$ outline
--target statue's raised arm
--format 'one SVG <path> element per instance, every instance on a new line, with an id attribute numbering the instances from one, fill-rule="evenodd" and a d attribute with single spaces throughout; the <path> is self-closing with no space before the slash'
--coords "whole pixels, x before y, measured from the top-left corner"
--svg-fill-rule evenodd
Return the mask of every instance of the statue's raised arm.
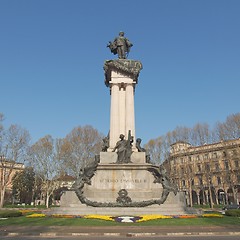
<path id="1" fill-rule="evenodd" d="M 119 34 L 119 36 L 115 38 L 113 42 L 109 41 L 109 44 L 106 46 L 109 47 L 111 51 L 114 55 L 118 54 L 118 58 L 121 59 L 126 59 L 130 50 L 130 49 L 133 45 L 128 39 L 124 37 L 124 32 L 121 31 Z"/>

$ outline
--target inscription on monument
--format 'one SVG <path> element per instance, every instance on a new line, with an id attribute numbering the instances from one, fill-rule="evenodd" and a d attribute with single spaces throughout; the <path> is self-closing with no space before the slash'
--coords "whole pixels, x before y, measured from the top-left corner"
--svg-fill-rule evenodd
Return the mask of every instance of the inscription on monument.
<path id="1" fill-rule="evenodd" d="M 100 183 L 145 183 L 148 181 L 145 179 L 100 179 Z"/>

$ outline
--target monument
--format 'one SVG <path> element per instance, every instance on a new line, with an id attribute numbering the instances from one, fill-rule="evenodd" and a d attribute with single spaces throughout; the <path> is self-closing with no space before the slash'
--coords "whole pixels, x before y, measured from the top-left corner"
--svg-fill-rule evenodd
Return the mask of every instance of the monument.
<path id="1" fill-rule="evenodd" d="M 120 32 L 118 37 L 107 45 L 113 54 L 117 55 L 119 59 L 106 60 L 104 64 L 105 84 L 109 89 L 111 98 L 110 117 L 110 128 L 108 136 L 103 139 L 103 145 L 102 150 L 98 156 L 96 156 L 95 161 L 90 163 L 79 173 L 79 177 L 73 185 L 72 190 L 65 193 L 62 197 L 59 211 L 74 214 L 110 214 L 114 215 L 133 214 L 184 214 L 184 204 L 180 194 L 178 192 L 177 187 L 173 185 L 166 172 L 162 167 L 151 164 L 150 158 L 145 149 L 141 147 L 141 138 L 136 138 L 135 123 L 134 96 L 140 72 L 143 67 L 140 61 L 128 59 L 128 55 L 133 44 L 125 37 L 123 32 Z"/>

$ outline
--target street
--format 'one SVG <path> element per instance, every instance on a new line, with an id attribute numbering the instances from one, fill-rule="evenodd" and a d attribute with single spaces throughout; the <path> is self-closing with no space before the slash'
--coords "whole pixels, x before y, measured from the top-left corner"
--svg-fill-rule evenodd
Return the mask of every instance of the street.
<path id="1" fill-rule="evenodd" d="M 50 237 L 24 236 L 14 236 L 16 237 L 11 236 L 7 236 L 1 237 L 1 239 L 8 240 L 41 240 L 45 239 L 52 240 L 68 240 L 70 239 L 75 240 L 79 239 L 84 240 L 95 240 L 96 238 L 99 240 L 106 240 L 110 239 L 123 240 L 129 239 L 152 240 L 160 239 L 163 240 L 187 240 L 185 239 L 194 240 L 238 240 L 240 235 L 236 236 L 228 236 L 230 235 L 224 236 L 207 236 L 201 235 L 203 236 L 135 236 L 137 237 L 131 236 L 78 236 Z"/>

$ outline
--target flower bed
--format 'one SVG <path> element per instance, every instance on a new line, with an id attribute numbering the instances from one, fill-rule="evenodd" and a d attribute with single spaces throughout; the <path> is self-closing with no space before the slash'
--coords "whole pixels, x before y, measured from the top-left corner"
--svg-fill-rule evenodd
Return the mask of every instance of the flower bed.
<path id="1" fill-rule="evenodd" d="M 151 220 L 162 219 L 166 219 L 173 218 L 172 216 L 158 215 L 141 215 L 139 220 L 136 221 L 138 222 L 142 222 Z"/>
<path id="2" fill-rule="evenodd" d="M 214 218 L 214 217 L 218 218 L 222 218 L 223 216 L 222 214 L 218 213 L 207 213 L 200 215 L 175 215 L 171 216 L 163 215 L 153 215 L 129 216 L 120 216 L 100 215 L 83 215 L 53 214 L 48 216 L 44 214 L 36 213 L 32 213 L 34 214 L 26 215 L 27 218 L 40 218 L 44 217 L 61 218 L 79 218 L 92 219 L 96 219 L 110 221 L 120 222 L 124 223 L 124 222 L 128 223 L 133 222 L 137 223 L 139 222 L 143 222 L 151 220 L 164 219 L 175 219 L 177 218 L 182 219 L 201 218 L 201 217 L 206 218 Z"/>

